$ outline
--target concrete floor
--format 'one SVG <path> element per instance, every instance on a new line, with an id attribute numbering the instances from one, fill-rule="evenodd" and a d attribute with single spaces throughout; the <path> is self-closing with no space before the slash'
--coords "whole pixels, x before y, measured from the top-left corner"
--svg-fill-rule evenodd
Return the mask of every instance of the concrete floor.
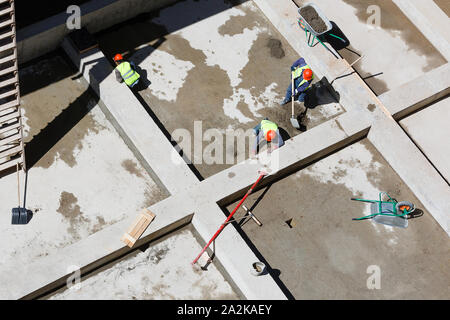
<path id="1" fill-rule="evenodd" d="M 236 6 L 230 6 L 229 1 L 217 0 L 202 0 L 198 1 L 186 0 L 161 10 L 144 19 L 141 18 L 97 35 L 100 47 L 107 57 L 111 57 L 117 52 L 124 52 L 143 69 L 151 83 L 148 89 L 140 92 L 141 96 L 150 107 L 167 130 L 171 134 L 177 129 L 187 129 L 194 139 L 194 121 L 202 121 L 202 134 L 210 128 L 222 138 L 227 131 L 234 135 L 237 129 L 247 130 L 252 128 L 265 117 L 276 122 L 291 136 L 301 133 L 292 128 L 289 120 L 291 111 L 290 104 L 280 107 L 277 103 L 284 97 L 286 89 L 290 83 L 290 65 L 299 58 L 296 53 L 254 4 L 250 1 Z M 309 129 L 344 112 L 340 104 L 332 103 L 309 110 L 303 124 Z M 224 158 L 227 151 L 234 160 L 233 164 L 206 164 L 201 157 L 193 154 L 193 144 L 190 158 L 201 175 L 206 178 L 243 160 L 230 150 L 224 150 Z M 303 104 L 296 102 L 296 114 L 304 110 Z M 210 144 L 212 140 L 204 138 L 203 149 Z"/>
<path id="2" fill-rule="evenodd" d="M 433 0 L 441 9 L 443 11 L 450 17 L 450 2 L 446 0 Z"/>
<path id="3" fill-rule="evenodd" d="M 448 289 L 450 244 L 445 233 L 431 216 L 425 211 L 422 216 L 410 220 L 407 229 L 395 228 L 370 221 L 352 221 L 352 219 L 370 214 L 369 204 L 349 200 L 354 196 L 366 199 L 378 199 L 378 191 L 387 191 L 394 199 L 412 201 L 419 208 L 424 208 L 409 189 L 368 141 L 364 139 L 272 185 L 263 196 L 265 189 L 258 191 L 246 200 L 247 207 L 251 207 L 259 200 L 252 212 L 262 221 L 263 226 L 259 227 L 250 220 L 241 227 L 244 232 L 273 269 L 279 270 L 281 280 L 296 299 L 448 299 L 450 293 Z M 379 266 L 381 271 L 381 290 L 369 290 L 366 285 L 368 277 L 367 268 L 372 265 Z M 226 207 L 230 212 L 236 203 Z M 292 229 L 285 222 L 291 220 Z"/>
<path id="4" fill-rule="evenodd" d="M 355 68 L 362 78 L 370 77 L 365 80 L 374 92 L 379 95 L 403 84 L 425 73 L 442 65 L 447 62 L 444 58 L 391 0 L 376 0 L 369 2 L 357 0 L 313 0 L 330 20 L 335 22 L 350 41 L 349 49 L 365 56 L 361 61 L 355 64 Z M 380 7 L 380 26 L 374 26 L 368 18 L 373 14 L 367 12 L 369 5 L 374 5 Z M 351 64 L 359 56 L 347 49 L 343 49 L 338 52 Z M 298 5 L 308 1 L 296 0 Z"/>
<path id="5" fill-rule="evenodd" d="M 450 128 L 448 124 L 450 123 L 450 99 L 446 98 L 400 121 L 401 125 L 412 139 L 443 176 L 449 184 L 450 182 L 450 144 L 443 141 L 450 136 Z"/>
<path id="6" fill-rule="evenodd" d="M 180 231 L 174 233 L 149 247 L 134 251 L 121 260 L 104 267 L 80 282 L 80 287 L 67 288 L 46 298 L 53 300 L 76 300 L 83 299 L 94 300 L 98 299 L 117 300 L 147 299 L 154 300 L 173 300 L 177 299 L 196 300 L 235 300 L 240 298 L 215 266 L 211 264 L 205 272 L 197 266 L 193 267 L 188 263 L 193 252 L 199 252 L 202 248 L 196 239 L 192 231 L 192 227 L 188 226 Z"/>
<path id="7" fill-rule="evenodd" d="M 0 249 L 2 260 L 0 276 L 2 282 L 17 272 L 32 277 L 32 271 L 27 269 L 27 264 L 38 261 L 42 257 L 53 254 L 57 254 L 58 250 L 86 237 L 167 197 L 166 193 L 156 185 L 105 117 L 97 104 L 96 97 L 91 94 L 80 80 L 72 80 L 73 68 L 58 54 L 42 59 L 20 70 L 21 103 L 24 114 L 26 150 L 29 171 L 26 192 L 26 207 L 33 212 L 33 217 L 29 224 L 23 226 L 11 225 L 11 208 L 17 205 L 17 183 L 15 174 L 4 175 L 0 180 L 0 208 L 2 212 L 0 226 L 1 241 L 5 244 Z M 21 174 L 21 197 L 23 202 L 24 175 Z"/>

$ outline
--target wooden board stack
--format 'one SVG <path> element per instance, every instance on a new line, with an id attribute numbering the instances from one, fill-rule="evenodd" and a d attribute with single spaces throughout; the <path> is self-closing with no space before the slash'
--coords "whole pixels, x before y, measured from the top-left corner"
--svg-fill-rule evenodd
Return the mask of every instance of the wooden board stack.
<path id="1" fill-rule="evenodd" d="M 155 214 L 147 209 L 143 209 L 138 216 L 135 221 L 130 227 L 126 233 L 122 236 L 121 241 L 131 248 L 136 242 L 144 232 L 149 225 L 155 218 Z"/>

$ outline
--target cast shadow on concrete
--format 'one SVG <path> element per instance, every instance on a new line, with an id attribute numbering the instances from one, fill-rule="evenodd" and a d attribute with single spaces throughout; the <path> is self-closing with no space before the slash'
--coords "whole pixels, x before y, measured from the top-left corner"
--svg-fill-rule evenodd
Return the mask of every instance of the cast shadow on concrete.
<path id="1" fill-rule="evenodd" d="M 422 217 L 424 213 L 422 209 L 416 208 L 415 210 L 406 216 L 407 219 L 410 220 L 408 219 L 413 219 L 417 218 Z"/>
<path id="2" fill-rule="evenodd" d="M 275 282 L 281 290 L 289 300 L 295 300 L 295 298 L 280 278 L 281 272 L 280 270 L 272 268 L 269 263 L 259 251 L 245 232 L 236 222 L 231 222 L 233 226 L 238 233 L 255 255 L 258 260 L 266 265 L 266 272 L 264 272 L 264 275 L 270 275 Z M 222 210 L 226 216 L 230 214 L 226 209 L 222 208 Z M 254 208 L 254 206 L 251 207 Z"/>
<path id="3" fill-rule="evenodd" d="M 95 95 L 92 91 L 88 89 L 80 96 L 72 102 L 44 128 L 27 143 L 26 142 L 25 149 L 27 167 L 31 168 L 49 151 L 73 128 L 78 124 L 80 120 L 84 118 L 96 103 L 90 103 Z"/>
<path id="4" fill-rule="evenodd" d="M 334 50 L 338 51 L 349 46 L 350 45 L 350 41 L 334 21 L 330 21 L 332 28 L 330 31 L 318 37 L 321 41 L 326 42 L 332 46 Z M 332 34 L 339 37 L 343 39 L 343 40 L 337 38 L 333 36 L 332 35 Z"/>
<path id="5" fill-rule="evenodd" d="M 324 77 L 318 82 L 313 84 L 310 89 L 307 90 L 305 98 L 304 104 L 307 109 L 312 109 L 320 105 L 323 105 L 331 103 L 339 103 L 340 99 L 340 95 L 332 86 L 328 81 L 326 77 Z"/>

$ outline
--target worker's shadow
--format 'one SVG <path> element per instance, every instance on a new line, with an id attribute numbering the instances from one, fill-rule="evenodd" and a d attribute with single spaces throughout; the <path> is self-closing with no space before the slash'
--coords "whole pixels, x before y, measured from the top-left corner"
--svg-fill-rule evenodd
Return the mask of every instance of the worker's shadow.
<path id="1" fill-rule="evenodd" d="M 141 67 L 137 65 L 136 68 L 136 72 L 140 75 L 139 82 L 133 89 L 137 92 L 147 89 L 151 83 L 151 82 L 148 78 L 148 74 L 146 69 L 142 69 Z"/>
<path id="2" fill-rule="evenodd" d="M 329 82 L 325 76 L 318 82 L 313 84 L 310 89 L 307 90 L 304 102 L 305 107 L 308 109 L 313 109 L 318 106 L 327 104 L 332 103 L 339 103 L 340 99 L 340 95 L 332 86 Z"/>

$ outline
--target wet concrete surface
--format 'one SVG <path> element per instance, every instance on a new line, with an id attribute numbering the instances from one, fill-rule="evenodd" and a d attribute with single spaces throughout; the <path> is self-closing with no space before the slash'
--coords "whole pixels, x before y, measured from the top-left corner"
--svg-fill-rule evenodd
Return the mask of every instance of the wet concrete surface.
<path id="1" fill-rule="evenodd" d="M 78 287 L 74 286 L 70 288 L 65 287 L 49 295 L 44 299 L 57 300 L 78 300 L 82 299 L 95 300 L 101 299 L 140 300 L 173 300 L 178 299 L 193 300 L 236 300 L 240 298 L 214 264 L 210 264 L 207 270 L 203 270 L 196 266 L 191 266 L 189 262 L 193 252 L 200 251 L 202 247 L 197 241 L 193 231 L 190 225 L 147 246 L 134 251 L 121 259 L 105 266 L 82 279 Z"/>
<path id="2" fill-rule="evenodd" d="M 350 44 L 347 48 L 338 50 L 340 55 L 350 63 L 356 60 L 361 53 L 365 57 L 355 64 L 355 68 L 372 90 L 378 95 L 405 83 L 421 75 L 446 63 L 445 59 L 423 35 L 420 31 L 391 0 L 376 0 L 369 2 L 357 0 L 339 0 L 335 1 L 323 0 L 314 0 L 330 21 L 335 22 L 339 28 L 349 40 Z M 308 1 L 296 0 L 296 4 L 300 6 Z M 379 25 L 376 25 L 376 15 L 379 11 Z M 341 45 L 340 40 L 335 40 L 336 45 Z"/>
<path id="3" fill-rule="evenodd" d="M 80 79 L 72 79 L 74 68 L 64 56 L 55 53 L 19 68 L 20 87 L 22 92 L 21 101 L 24 123 L 24 134 L 28 172 L 26 189 L 24 174 L 20 176 L 22 206 L 24 199 L 24 187 L 26 195 L 25 207 L 33 213 L 32 220 L 25 226 L 11 225 L 11 208 L 17 205 L 17 182 L 15 174 L 9 174 L 0 178 L 0 208 L 3 213 L 0 225 L 0 238 L 5 245 L 0 250 L 2 256 L 1 273 L 6 274 L 13 271 L 29 275 L 33 274 L 26 267 L 31 261 L 35 262 L 44 256 L 55 254 L 61 249 L 129 216 L 135 214 L 140 210 L 167 197 L 167 192 L 157 186 L 126 145 L 104 115 L 97 104 L 97 99 Z"/>
<path id="4" fill-rule="evenodd" d="M 204 179 L 247 158 L 248 152 L 243 157 L 223 144 L 216 148 L 212 136 L 223 142 L 226 134 L 238 134 L 252 128 L 265 117 L 279 124 L 285 137 L 302 134 L 290 125 L 291 105 L 279 106 L 290 83 L 290 65 L 299 57 L 290 46 L 253 3 L 249 1 L 235 6 L 221 0 L 204 1 L 183 1 L 154 13 L 145 20 L 139 19 L 97 35 L 100 47 L 107 57 L 111 57 L 117 52 L 126 53 L 129 58 L 137 63 L 151 83 L 147 89 L 139 92 L 140 96 L 150 107 L 171 136 L 176 130 L 185 129 L 191 136 L 191 146 L 180 144 Z M 332 103 L 308 111 L 303 123 L 307 130 L 344 112 L 340 104 Z M 202 151 L 211 153 L 215 160 L 209 163 L 202 158 L 202 152 L 194 153 L 194 139 L 202 140 Z M 195 121 L 201 121 L 200 137 L 194 132 Z M 300 114 L 304 109 L 303 104 L 296 102 L 295 113 Z M 207 136 L 205 131 L 212 128 Z M 250 142 L 247 137 L 247 150 Z"/>
<path id="5" fill-rule="evenodd" d="M 357 218 L 370 214 L 370 205 L 362 202 L 350 201 L 351 196 L 373 200 L 378 199 L 378 193 L 383 190 L 399 201 L 408 200 L 415 204 L 416 208 L 423 209 L 422 205 L 398 176 L 368 141 L 364 139 L 280 181 L 249 196 L 245 203 L 264 225 L 260 228 L 251 220 L 237 228 L 249 239 L 288 289 L 296 299 L 449 299 L 448 285 L 449 271 L 447 266 L 450 249 L 448 238 L 435 220 L 424 210 L 422 215 L 408 220 L 409 226 L 405 229 L 378 224 L 370 220 L 352 222 L 352 218 Z M 380 289 L 369 289 L 367 285 L 374 269 L 381 270 Z M 235 216 L 237 220 L 245 213 L 240 209 Z M 227 207 L 228 213 L 236 206 L 237 202 Z"/>

